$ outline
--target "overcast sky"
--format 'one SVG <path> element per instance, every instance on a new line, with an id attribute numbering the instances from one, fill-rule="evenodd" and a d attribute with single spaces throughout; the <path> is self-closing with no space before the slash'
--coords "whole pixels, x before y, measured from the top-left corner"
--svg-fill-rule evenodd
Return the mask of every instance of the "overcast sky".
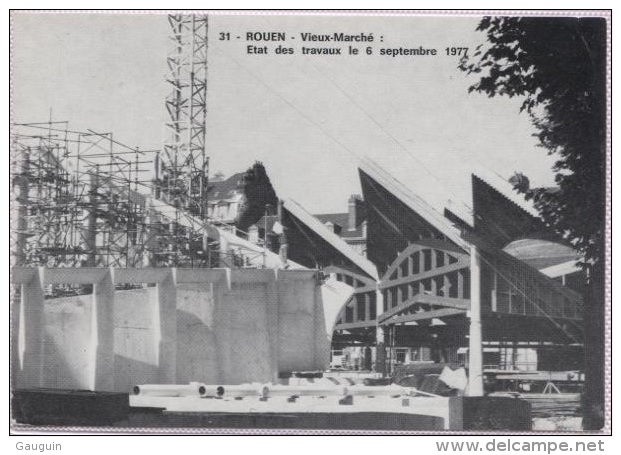
<path id="1" fill-rule="evenodd" d="M 457 69 L 458 58 L 444 55 L 446 46 L 474 47 L 485 39 L 476 29 L 478 18 L 395 16 L 374 17 L 255 15 L 210 16 L 207 141 L 212 175 L 219 170 L 227 175 L 247 169 L 256 159 L 263 162 L 279 196 L 295 199 L 313 213 L 346 211 L 348 195 L 360 192 L 356 165 L 358 157 L 369 156 L 439 210 L 449 198 L 471 205 L 470 172 L 480 169 L 508 178 L 514 171 L 523 171 L 535 184 L 552 185 L 551 164 L 555 161 L 537 146 L 528 116 L 519 113 L 519 101 L 466 93 L 474 80 Z M 16 14 L 14 22 L 14 117 L 16 122 L 47 121 L 52 108 L 54 120 L 68 120 L 72 129 L 112 132 L 118 141 L 145 149 L 161 148 L 166 137 L 164 100 L 170 89 L 165 81 L 167 53 L 171 50 L 166 15 L 125 14 Z M 300 33 L 374 33 L 373 56 L 365 55 L 366 43 L 355 44 L 361 55 L 319 56 L 300 55 L 301 47 L 336 47 L 335 43 L 302 43 Z M 286 47 L 294 47 L 297 55 L 248 55 L 245 34 L 251 31 L 274 31 L 287 33 Z M 437 49 L 438 56 L 379 56 L 380 48 L 416 48 L 420 46 Z M 220 32 L 230 32 L 231 41 L 218 41 Z M 348 44 L 339 44 L 345 53 Z M 272 50 L 277 44 L 267 43 Z"/>

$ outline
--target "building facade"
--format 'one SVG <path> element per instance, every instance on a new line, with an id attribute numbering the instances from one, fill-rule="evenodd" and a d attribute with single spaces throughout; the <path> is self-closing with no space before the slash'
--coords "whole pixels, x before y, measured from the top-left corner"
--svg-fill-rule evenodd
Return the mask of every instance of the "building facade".
<path id="1" fill-rule="evenodd" d="M 325 225 L 330 230 L 340 237 L 357 252 L 366 257 L 367 222 L 366 221 L 366 207 L 362 198 L 360 195 L 351 195 L 348 201 L 348 212 L 343 213 L 319 214 L 314 216 Z"/>
<path id="2" fill-rule="evenodd" d="M 585 277 L 577 266 L 578 254 L 551 233 L 535 215 L 478 176 L 473 175 L 473 220 L 468 220 L 449 210 L 439 213 L 376 165 L 365 164 L 359 167 L 363 198 L 356 198 L 364 207 L 364 219 L 355 217 L 357 210 L 344 214 L 317 215 L 320 226 L 298 219 L 287 225 L 290 233 L 302 232 L 289 248 L 293 255 L 304 256 L 302 249 L 316 251 L 321 239 L 339 238 L 351 254 L 356 254 L 346 235 L 365 225 L 366 259 L 376 271 L 376 276 L 366 272 L 336 250 L 331 255 L 327 246 L 316 264 L 328 277 L 353 287 L 353 295 L 342 309 L 335 325 L 332 344 L 341 364 L 350 352 L 348 367 L 360 368 L 366 364 L 366 347 L 370 348 L 373 370 L 389 373 L 399 364 L 417 362 L 480 364 L 480 370 L 580 370 L 581 365 L 583 303 L 580 291 Z"/>

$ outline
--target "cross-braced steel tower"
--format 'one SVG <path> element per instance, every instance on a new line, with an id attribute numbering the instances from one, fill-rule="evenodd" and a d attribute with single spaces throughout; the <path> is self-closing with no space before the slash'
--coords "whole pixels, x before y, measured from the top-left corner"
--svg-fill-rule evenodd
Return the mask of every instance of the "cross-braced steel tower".
<path id="1" fill-rule="evenodd" d="M 168 124 L 170 135 L 165 147 L 164 157 L 156 170 L 156 178 L 160 180 L 161 195 L 169 202 L 201 217 L 206 217 L 206 200 L 208 169 L 208 158 L 205 152 L 206 118 L 208 21 L 207 15 L 169 15 L 173 47 L 167 59 L 169 74 L 168 81 L 173 89 L 165 101 L 170 118 Z"/>

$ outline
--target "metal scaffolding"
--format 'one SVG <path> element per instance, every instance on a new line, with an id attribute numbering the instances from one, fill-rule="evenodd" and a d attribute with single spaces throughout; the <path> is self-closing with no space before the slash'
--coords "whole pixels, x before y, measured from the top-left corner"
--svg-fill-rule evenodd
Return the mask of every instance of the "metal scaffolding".
<path id="1" fill-rule="evenodd" d="M 160 151 L 143 151 L 125 145 L 114 139 L 111 133 L 86 132 L 70 130 L 67 122 L 16 124 L 12 141 L 13 156 L 12 163 L 13 186 L 17 202 L 15 238 L 15 255 L 16 265 L 60 267 L 87 267 L 110 266 L 121 267 L 168 266 L 209 267 L 218 264 L 217 247 L 210 244 L 203 222 L 188 215 L 185 210 L 173 207 L 153 197 L 151 167 Z"/>

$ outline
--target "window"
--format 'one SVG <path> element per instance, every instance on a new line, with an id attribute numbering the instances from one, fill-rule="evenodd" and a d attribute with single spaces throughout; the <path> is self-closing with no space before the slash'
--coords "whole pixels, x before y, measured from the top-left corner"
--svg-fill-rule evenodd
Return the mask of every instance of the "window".
<path id="1" fill-rule="evenodd" d="M 407 277 L 409 274 L 409 261 L 410 261 L 409 257 L 402 262 L 400 266 L 401 274 L 402 277 Z"/>
<path id="2" fill-rule="evenodd" d="M 353 307 L 349 305 L 345 307 L 345 322 L 348 323 L 352 323 L 354 319 L 354 314 Z"/>
<path id="3" fill-rule="evenodd" d="M 458 298 L 458 279 L 457 272 L 452 272 L 448 274 L 447 274 L 449 285 L 448 293 L 448 297 L 453 298 Z"/>
<path id="4" fill-rule="evenodd" d="M 396 362 L 401 363 L 405 363 L 407 354 L 408 348 L 396 348 L 395 351 L 395 358 Z"/>
<path id="5" fill-rule="evenodd" d="M 357 294 L 355 298 L 356 300 L 357 319 L 358 321 L 362 321 L 366 320 L 366 302 L 365 295 L 363 294 Z"/>
<path id="6" fill-rule="evenodd" d="M 409 292 L 409 286 L 406 284 L 399 286 L 400 291 L 401 295 L 401 299 L 400 303 L 401 303 L 407 300 L 409 297 L 408 290 Z"/>
<path id="7" fill-rule="evenodd" d="M 436 267 L 443 267 L 445 264 L 445 256 L 444 251 L 439 250 L 435 250 L 436 256 Z"/>
<path id="8" fill-rule="evenodd" d="M 413 267 L 412 273 L 415 274 L 419 274 L 420 272 L 420 252 L 416 251 L 411 257 L 412 257 L 412 269 Z"/>
<path id="9" fill-rule="evenodd" d="M 394 307 L 398 306 L 399 303 L 398 298 L 397 288 L 391 288 L 390 292 L 391 298 L 391 307 Z"/>
<path id="10" fill-rule="evenodd" d="M 368 292 L 370 302 L 369 303 L 369 320 L 375 320 L 377 316 L 377 309 L 376 294 L 373 292 L 369 293 Z"/>
<path id="11" fill-rule="evenodd" d="M 440 276 L 434 277 L 436 293 L 436 295 L 441 296 L 448 296 L 448 289 L 445 288 L 444 283 L 444 276 L 442 275 Z"/>
<path id="12" fill-rule="evenodd" d="M 426 271 L 431 270 L 432 266 L 432 250 L 428 249 L 427 250 L 423 250 L 424 266 L 424 271 Z"/>

